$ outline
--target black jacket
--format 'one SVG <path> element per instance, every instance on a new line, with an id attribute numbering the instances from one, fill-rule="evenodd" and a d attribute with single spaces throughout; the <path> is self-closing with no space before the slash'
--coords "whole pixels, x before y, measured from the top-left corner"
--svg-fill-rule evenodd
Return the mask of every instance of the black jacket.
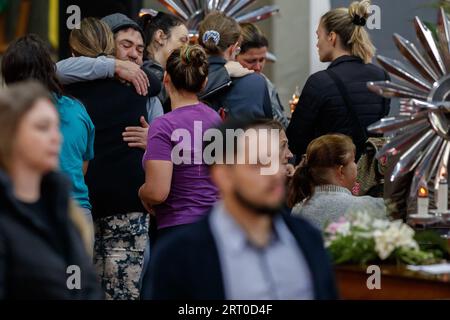
<path id="1" fill-rule="evenodd" d="M 218 251 L 210 226 L 209 216 L 196 223 L 185 227 L 185 229 L 162 238 L 157 245 L 149 267 L 149 272 L 145 277 L 143 284 L 142 295 L 143 299 L 172 300 L 225 300 L 224 286 Z M 283 217 L 288 227 L 297 241 L 303 253 L 311 271 L 316 300 L 329 300 L 338 298 L 334 277 L 334 273 L 328 256 L 324 248 L 320 232 L 302 219 L 291 217 L 288 212 L 282 212 Z"/>
<path id="2" fill-rule="evenodd" d="M 287 131 L 290 149 L 297 157 L 297 162 L 306 151 L 307 146 L 313 139 L 329 133 L 340 133 L 348 135 L 356 140 L 352 129 L 354 125 L 352 119 L 348 116 L 348 111 L 343 98 L 335 83 L 325 69 L 310 76 L 305 85 Z M 365 128 L 389 114 L 390 101 L 369 91 L 366 82 L 390 80 L 388 74 L 382 69 L 372 64 L 365 64 L 360 58 L 353 56 L 343 56 L 332 62 L 328 68 L 334 71 L 344 84 L 361 124 Z M 357 150 L 361 150 L 364 145 L 357 145 Z M 366 134 L 370 136 L 366 129 Z"/>
<path id="3" fill-rule="evenodd" d="M 137 148 L 130 148 L 123 138 L 122 134 L 127 126 L 141 126 L 140 121 L 141 116 L 147 117 L 147 111 L 146 106 L 147 98 L 138 95 L 135 91 L 134 87 L 125 85 L 116 80 L 108 79 L 77 83 L 65 87 L 66 91 L 81 101 L 86 108 L 95 126 L 94 160 L 90 161 L 86 177 L 86 182 L 89 189 L 89 196 L 92 206 L 92 212 L 94 219 L 134 212 L 145 212 L 138 195 L 139 188 L 145 181 L 145 174 L 142 164 L 144 150 Z"/>
<path id="4" fill-rule="evenodd" d="M 227 61 L 224 58 L 216 56 L 212 56 L 208 58 L 209 64 L 209 71 L 208 86 L 203 93 L 199 94 L 199 98 L 218 112 L 222 107 L 226 111 L 228 116 L 240 119 L 244 119 L 273 118 L 271 102 L 267 87 L 267 83 L 263 76 L 256 73 L 250 74 L 240 78 L 232 78 L 229 81 L 229 76 L 224 67 Z"/>
<path id="5" fill-rule="evenodd" d="M 31 212 L 18 201 L 13 194 L 13 188 L 10 180 L 7 175 L 0 171 L 0 299 L 25 299 L 29 300 L 46 299 L 103 299 L 103 292 L 96 278 L 91 259 L 87 253 L 80 234 L 68 216 L 69 183 L 58 174 L 52 173 L 43 178 L 41 190 L 42 196 L 48 210 L 47 219 L 38 219 L 35 212 Z M 72 265 L 80 266 L 81 275 L 81 290 L 69 290 L 67 286 L 67 280 L 72 273 L 67 274 L 67 268 Z M 42 223 L 48 219 L 49 223 Z"/>

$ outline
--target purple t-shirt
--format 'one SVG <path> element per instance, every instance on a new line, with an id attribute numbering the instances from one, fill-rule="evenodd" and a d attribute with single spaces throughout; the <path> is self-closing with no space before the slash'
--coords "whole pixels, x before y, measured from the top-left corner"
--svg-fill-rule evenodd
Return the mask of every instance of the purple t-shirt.
<path id="1" fill-rule="evenodd" d="M 172 158 L 172 151 L 177 145 L 175 156 L 179 155 L 184 158 L 189 159 L 188 163 L 174 164 L 170 192 L 165 202 L 155 207 L 158 229 L 196 222 L 200 218 L 207 214 L 218 199 L 218 191 L 211 180 L 208 167 L 203 160 L 203 142 L 202 138 L 205 131 L 218 125 L 221 120 L 218 113 L 203 103 L 179 108 L 154 120 L 149 128 L 147 149 L 144 155 L 143 164 L 149 160 L 161 160 L 174 162 Z"/>

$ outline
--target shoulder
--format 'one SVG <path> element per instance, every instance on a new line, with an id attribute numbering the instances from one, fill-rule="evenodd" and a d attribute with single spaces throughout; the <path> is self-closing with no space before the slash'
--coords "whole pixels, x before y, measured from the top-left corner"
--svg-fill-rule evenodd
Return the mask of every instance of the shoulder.
<path id="1" fill-rule="evenodd" d="M 151 126 L 150 127 L 149 132 L 163 130 L 170 130 L 172 126 L 171 125 L 171 120 L 172 116 L 171 113 L 168 113 L 154 119 Z"/>
<path id="2" fill-rule="evenodd" d="M 328 93 L 329 89 L 334 87 L 334 83 L 326 70 L 322 70 L 313 74 L 308 77 L 302 90 L 302 95 L 315 96 L 320 97 L 324 94 Z"/>
<path id="3" fill-rule="evenodd" d="M 377 198 L 369 196 L 364 196 L 358 197 L 354 196 L 353 199 L 353 203 L 355 207 L 356 205 L 358 209 L 364 209 L 377 211 L 374 213 L 384 213 L 386 210 L 384 199 L 380 198 Z"/>
<path id="4" fill-rule="evenodd" d="M 203 112 L 210 118 L 214 121 L 221 121 L 220 115 L 219 115 L 217 111 L 216 111 L 206 104 L 202 102 L 200 102 L 199 107 L 201 110 Z"/>
<path id="5" fill-rule="evenodd" d="M 242 86 L 242 88 L 266 87 L 267 85 L 266 79 L 261 75 L 257 73 L 252 73 L 240 78 L 233 78 L 233 82 L 234 84 L 238 84 Z"/>
<path id="6" fill-rule="evenodd" d="M 62 108 L 65 113 L 69 112 L 73 116 L 86 122 L 87 122 L 90 127 L 93 127 L 93 124 L 89 115 L 84 105 L 81 101 L 71 97 L 67 96 L 62 96 L 58 98 L 57 103 L 59 108 Z"/>
<path id="7" fill-rule="evenodd" d="M 264 76 L 255 72 L 247 75 L 243 77 L 239 78 L 242 82 L 247 83 L 253 82 L 262 83 L 266 84 L 266 80 Z"/>

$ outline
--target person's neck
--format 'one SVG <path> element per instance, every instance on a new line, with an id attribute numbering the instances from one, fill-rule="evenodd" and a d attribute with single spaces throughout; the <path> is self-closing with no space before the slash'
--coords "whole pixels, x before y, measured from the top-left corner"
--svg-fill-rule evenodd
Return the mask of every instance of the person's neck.
<path id="1" fill-rule="evenodd" d="M 332 176 L 327 179 L 327 185 L 332 185 L 347 189 L 348 191 L 348 188 L 344 185 L 342 183 L 338 177 Z M 349 191 L 351 191 L 350 189 Z"/>
<path id="2" fill-rule="evenodd" d="M 332 61 L 334 61 L 339 58 L 343 56 L 350 56 L 352 55 L 351 52 L 345 50 L 337 49 L 336 49 L 332 56 Z"/>
<path id="3" fill-rule="evenodd" d="M 264 247 L 269 243 L 272 231 L 272 219 L 269 215 L 260 214 L 249 209 L 243 206 L 235 199 L 224 199 L 224 205 L 225 209 L 243 229 L 247 236 L 249 241 L 258 247 Z"/>
<path id="4" fill-rule="evenodd" d="M 170 94 L 171 104 L 171 109 L 174 110 L 178 108 L 186 106 L 195 105 L 199 103 L 198 96 L 194 93 L 185 93 L 187 92 L 182 93 L 178 92 L 174 93 L 176 92 Z"/>
<path id="5" fill-rule="evenodd" d="M 40 197 L 40 188 L 42 179 L 42 175 L 29 167 L 17 164 L 12 166 L 11 173 L 11 178 L 13 185 L 14 193 L 18 200 L 25 202 L 32 203 L 37 202 Z"/>
<path id="6" fill-rule="evenodd" d="M 164 55 L 161 49 L 156 51 L 156 50 L 151 53 L 151 58 L 165 69 L 165 64 Z"/>

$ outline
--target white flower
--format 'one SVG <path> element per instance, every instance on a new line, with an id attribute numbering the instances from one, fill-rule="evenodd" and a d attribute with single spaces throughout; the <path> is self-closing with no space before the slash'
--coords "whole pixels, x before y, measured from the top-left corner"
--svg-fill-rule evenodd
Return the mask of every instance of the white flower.
<path id="1" fill-rule="evenodd" d="M 389 227 L 390 223 L 388 220 L 384 219 L 375 219 L 372 224 L 372 227 L 377 230 L 383 230 Z"/>
<path id="2" fill-rule="evenodd" d="M 399 221 L 396 221 L 389 223 L 389 227 L 384 230 L 376 230 L 374 233 L 375 249 L 381 259 L 384 260 L 388 258 L 392 253 L 395 249 L 404 247 L 409 248 L 418 249 L 417 243 L 414 239 L 414 230 L 407 225 Z"/>

